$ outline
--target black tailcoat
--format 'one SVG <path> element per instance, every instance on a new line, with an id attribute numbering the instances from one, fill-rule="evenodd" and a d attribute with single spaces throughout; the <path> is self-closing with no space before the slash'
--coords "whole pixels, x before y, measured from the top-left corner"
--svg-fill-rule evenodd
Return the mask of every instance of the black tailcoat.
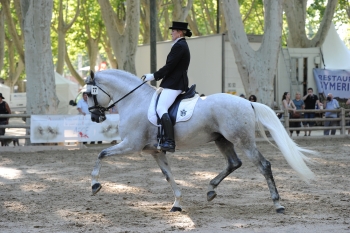
<path id="1" fill-rule="evenodd" d="M 157 81 L 162 79 L 160 86 L 161 87 L 175 90 L 179 90 L 186 91 L 188 87 L 188 82 L 189 84 L 187 73 L 190 62 L 190 53 L 188 45 L 185 38 L 181 38 L 173 45 L 170 52 L 167 57 L 166 64 L 160 69 L 154 73 L 154 77 Z"/>

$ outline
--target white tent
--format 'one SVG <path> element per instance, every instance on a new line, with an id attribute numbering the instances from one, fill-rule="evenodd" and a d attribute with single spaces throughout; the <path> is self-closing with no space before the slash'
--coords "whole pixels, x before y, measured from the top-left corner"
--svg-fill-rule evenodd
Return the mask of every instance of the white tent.
<path id="1" fill-rule="evenodd" d="M 332 23 L 329 30 L 325 40 L 322 46 L 322 50 L 324 58 L 325 66 L 326 69 L 334 69 L 349 70 L 350 68 L 350 51 L 346 46 L 339 36 L 337 32 L 333 23 Z"/>
<path id="2" fill-rule="evenodd" d="M 69 109 L 73 107 L 69 105 L 69 101 L 73 99 L 74 100 L 77 94 L 79 89 L 78 84 L 71 81 L 65 78 L 59 74 L 55 72 L 56 93 L 57 96 L 60 102 L 58 107 L 57 114 L 67 114 L 71 111 Z M 77 110 L 76 113 L 78 113 Z"/>
<path id="3" fill-rule="evenodd" d="M 9 103 L 10 101 L 10 94 L 11 90 L 10 87 L 9 87 L 5 85 L 0 83 L 0 93 L 2 93 L 3 97 L 4 97 L 6 102 Z"/>

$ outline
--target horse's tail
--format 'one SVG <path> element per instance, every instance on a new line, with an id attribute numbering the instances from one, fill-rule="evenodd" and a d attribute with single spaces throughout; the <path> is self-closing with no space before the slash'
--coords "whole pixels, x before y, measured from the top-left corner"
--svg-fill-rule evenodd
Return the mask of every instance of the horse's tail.
<path id="1" fill-rule="evenodd" d="M 311 162 L 311 159 L 306 157 L 302 152 L 314 154 L 318 154 L 317 152 L 300 147 L 291 139 L 283 126 L 273 110 L 269 107 L 263 104 L 252 102 L 253 107 L 255 112 L 256 120 L 259 126 L 263 125 L 268 129 L 278 147 L 281 151 L 290 166 L 295 170 L 302 180 L 309 183 L 309 180 L 315 179 L 315 175 L 308 167 L 304 161 Z M 268 140 L 264 131 L 264 127 L 259 127 L 260 131 L 266 140 Z"/>

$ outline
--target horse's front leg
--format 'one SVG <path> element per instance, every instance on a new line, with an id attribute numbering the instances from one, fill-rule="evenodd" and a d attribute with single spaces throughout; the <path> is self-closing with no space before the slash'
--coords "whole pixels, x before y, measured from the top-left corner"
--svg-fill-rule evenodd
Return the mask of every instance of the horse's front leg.
<path id="1" fill-rule="evenodd" d="M 152 153 L 152 155 L 158 164 L 162 172 L 165 176 L 166 180 L 170 183 L 171 186 L 175 197 L 175 202 L 174 200 L 173 206 L 170 211 L 171 212 L 182 211 L 181 204 L 180 206 L 181 196 L 181 192 L 177 185 L 175 181 L 165 154 L 164 152 L 159 152 L 161 153 Z"/>
<path id="2" fill-rule="evenodd" d="M 95 195 L 102 187 L 102 186 L 98 181 L 100 171 L 101 167 L 101 160 L 106 157 L 114 155 L 122 155 L 132 154 L 138 151 L 138 148 L 136 148 L 128 143 L 126 139 L 120 143 L 116 145 L 103 150 L 99 153 L 98 158 L 96 161 L 95 165 L 91 174 L 92 178 L 91 182 L 92 190 L 92 195 Z"/>

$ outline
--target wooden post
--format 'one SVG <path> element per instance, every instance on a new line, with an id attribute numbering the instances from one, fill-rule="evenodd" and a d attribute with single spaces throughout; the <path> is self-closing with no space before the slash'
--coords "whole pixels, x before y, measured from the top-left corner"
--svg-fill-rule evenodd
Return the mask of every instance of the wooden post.
<path id="1" fill-rule="evenodd" d="M 285 109 L 284 112 L 284 118 L 285 124 L 285 128 L 288 134 L 289 134 L 289 113 L 287 109 Z"/>
<path id="2" fill-rule="evenodd" d="M 342 108 L 340 110 L 340 119 L 341 117 L 340 126 L 341 126 L 340 133 L 341 135 L 345 135 L 346 134 L 345 129 L 345 121 L 346 123 L 345 118 L 345 110 L 346 109 Z"/>

